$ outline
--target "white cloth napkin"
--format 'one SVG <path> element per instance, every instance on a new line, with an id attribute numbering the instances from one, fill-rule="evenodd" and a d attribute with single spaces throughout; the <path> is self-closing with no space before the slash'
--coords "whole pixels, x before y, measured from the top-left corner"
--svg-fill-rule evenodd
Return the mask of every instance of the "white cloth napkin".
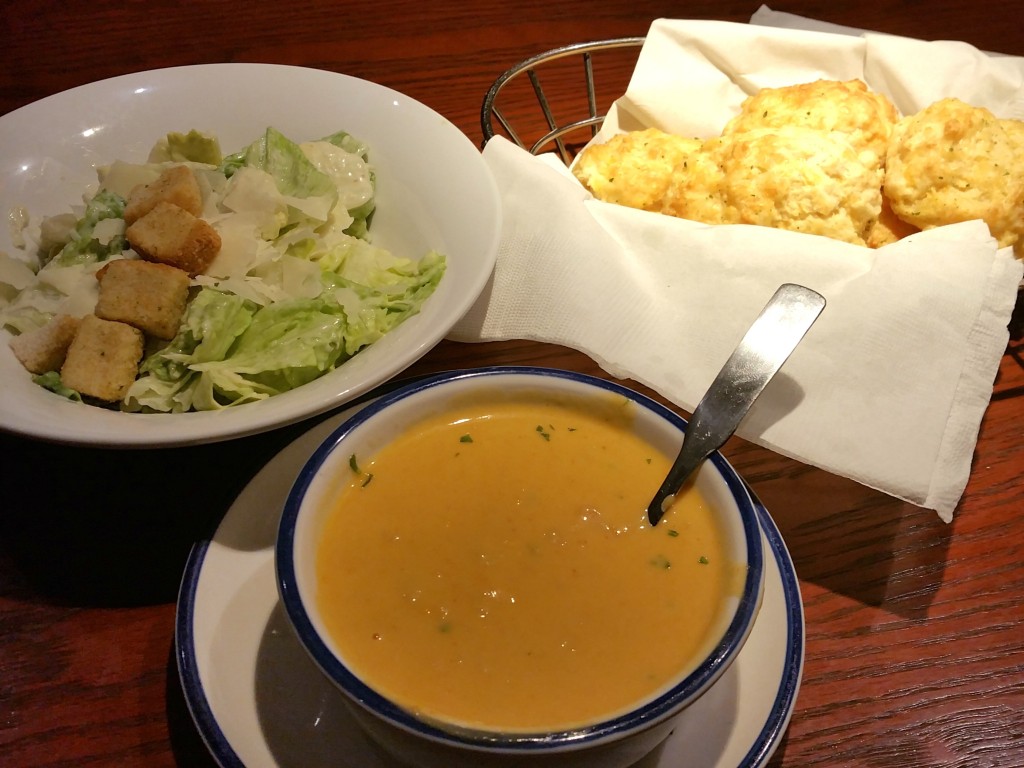
<path id="1" fill-rule="evenodd" d="M 638 380 L 690 412 L 762 307 L 782 282 L 797 282 L 824 294 L 829 305 L 737 432 L 747 440 L 936 511 L 949 522 L 968 479 L 977 432 L 1008 337 L 1007 325 L 1024 268 L 1008 249 L 998 250 L 984 223 L 970 222 L 921 233 L 882 249 L 872 250 L 824 238 L 750 226 L 710 226 L 594 201 L 554 156 L 534 157 L 499 136 L 483 152 L 502 194 L 504 221 L 498 260 L 489 286 L 449 336 L 462 342 L 522 338 L 561 344 L 587 353 L 613 376 Z M 948 91 L 1005 115 L 1024 104 L 1024 60 L 988 57 L 962 44 L 927 43 L 886 36 L 855 36 L 719 22 L 661 20 L 652 25 L 627 93 L 615 103 L 604 132 L 649 125 L 692 135 L 716 135 L 746 94 L 760 87 L 822 78 L 862 78 L 910 112 L 945 94 L 907 62 L 925 58 L 959 84 Z M 955 77 L 969 64 L 974 77 Z"/>

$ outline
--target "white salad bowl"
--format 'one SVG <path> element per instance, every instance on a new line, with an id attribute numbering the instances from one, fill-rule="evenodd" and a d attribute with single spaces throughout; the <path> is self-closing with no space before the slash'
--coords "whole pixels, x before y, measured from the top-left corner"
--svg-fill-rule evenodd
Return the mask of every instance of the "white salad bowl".
<path id="1" fill-rule="evenodd" d="M 452 124 L 426 106 L 391 89 L 342 74 L 298 67 L 262 64 L 215 64 L 162 69 L 113 78 L 62 92 L 0 117 L 0 208 L 5 214 L 21 209 L 36 219 L 69 211 L 96 182 L 96 168 L 118 159 L 143 163 L 151 147 L 168 132 L 196 129 L 216 135 L 225 153 L 243 149 L 272 126 L 294 141 L 310 141 L 344 130 L 366 143 L 377 180 L 376 209 L 371 227 L 372 242 L 406 258 L 419 259 L 433 248 L 446 256 L 447 270 L 437 289 L 418 314 L 319 379 L 268 399 L 215 411 L 178 414 L 125 413 L 72 402 L 36 386 L 8 347 L 8 331 L 0 330 L 0 428 L 31 437 L 67 443 L 117 447 L 141 447 L 198 444 L 254 434 L 315 415 L 354 398 L 404 369 L 438 343 L 477 299 L 493 269 L 500 229 L 500 208 L 496 186 L 476 146 Z M 0 227 L 0 251 L 14 252 L 13 231 Z"/>
<path id="2" fill-rule="evenodd" d="M 401 434 L 409 425 L 453 402 L 465 402 L 481 392 L 527 393 L 585 400 L 609 395 L 625 397 L 633 415 L 631 429 L 670 456 L 679 450 L 686 423 L 666 407 L 619 384 L 572 372 L 530 367 L 498 367 L 445 373 L 415 381 L 377 399 L 345 421 L 323 441 L 304 466 L 293 485 L 282 514 L 275 551 L 278 588 L 283 605 L 300 642 L 320 669 L 346 696 L 355 719 L 383 748 L 405 763 L 426 768 L 479 768 L 483 766 L 543 765 L 564 768 L 624 768 L 637 762 L 669 735 L 679 714 L 709 690 L 740 652 L 752 628 L 762 600 L 764 577 L 762 542 L 755 508 L 744 483 L 720 453 L 713 453 L 696 477 L 697 488 L 714 512 L 729 558 L 739 567 L 736 587 L 720 603 L 703 651 L 690 666 L 653 695 L 621 712 L 565 730 L 500 733 L 422 716 L 394 702 L 352 671 L 318 608 L 316 552 L 340 488 L 350 482 L 353 455 L 368 459 Z M 636 654 L 650 653 L 660 644 L 673 643 L 672 636 L 636 637 Z M 494 514 L 495 525 L 507 525 L 504 517 Z"/>

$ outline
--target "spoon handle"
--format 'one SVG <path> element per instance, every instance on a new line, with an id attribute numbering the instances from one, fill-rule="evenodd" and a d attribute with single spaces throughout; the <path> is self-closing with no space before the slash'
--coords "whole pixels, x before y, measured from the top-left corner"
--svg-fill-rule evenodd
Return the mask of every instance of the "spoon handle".
<path id="1" fill-rule="evenodd" d="M 648 518 L 652 526 L 657 524 L 688 477 L 709 454 L 721 447 L 735 431 L 751 406 L 793 351 L 825 307 L 825 299 L 813 290 L 794 284 L 784 284 L 777 291 L 748 330 L 696 407 L 688 424 L 680 452 L 665 480 L 648 507 Z"/>

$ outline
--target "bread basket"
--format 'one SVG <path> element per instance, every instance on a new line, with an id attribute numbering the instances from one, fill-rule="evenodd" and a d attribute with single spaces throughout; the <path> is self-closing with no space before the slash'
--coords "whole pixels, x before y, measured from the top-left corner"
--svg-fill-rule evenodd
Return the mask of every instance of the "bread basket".
<path id="1" fill-rule="evenodd" d="M 555 151 L 567 165 L 581 148 L 597 133 L 612 101 L 624 92 L 636 63 L 644 37 L 625 37 L 562 46 L 531 57 L 510 68 L 498 77 L 485 95 L 482 107 L 481 120 L 484 144 L 499 133 L 533 154 Z"/>

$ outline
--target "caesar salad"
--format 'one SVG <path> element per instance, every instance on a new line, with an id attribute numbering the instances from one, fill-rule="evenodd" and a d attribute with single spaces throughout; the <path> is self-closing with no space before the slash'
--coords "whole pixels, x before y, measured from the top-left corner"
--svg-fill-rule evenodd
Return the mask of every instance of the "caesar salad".
<path id="1" fill-rule="evenodd" d="M 98 169 L 98 184 L 85 192 L 81 208 L 35 221 L 29 211 L 17 210 L 10 217 L 16 253 L 0 253 L 0 326 L 13 334 L 9 346 L 36 383 L 60 396 L 130 412 L 171 413 L 222 409 L 271 397 L 323 376 L 418 312 L 440 283 L 446 268 L 445 256 L 434 250 L 415 258 L 394 254 L 372 243 L 371 223 L 376 204 L 376 180 L 368 146 L 344 131 L 300 144 L 270 128 L 242 150 L 224 156 L 215 136 L 195 130 L 163 136 L 142 164 L 118 160 Z"/>

